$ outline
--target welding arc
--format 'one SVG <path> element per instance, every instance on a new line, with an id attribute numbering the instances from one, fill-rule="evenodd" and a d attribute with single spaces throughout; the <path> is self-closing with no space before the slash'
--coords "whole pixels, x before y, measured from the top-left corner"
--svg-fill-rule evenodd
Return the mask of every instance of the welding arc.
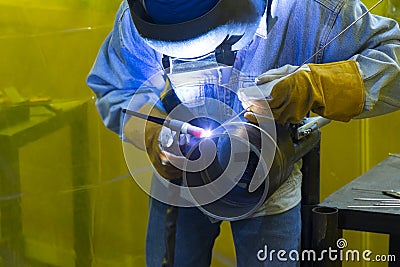
<path id="1" fill-rule="evenodd" d="M 164 124 L 166 119 L 149 115 L 147 115 L 137 112 L 131 110 L 123 109 L 122 108 L 122 112 L 127 114 L 133 116 L 143 119 L 147 121 L 150 121 L 160 125 L 162 125 Z"/>

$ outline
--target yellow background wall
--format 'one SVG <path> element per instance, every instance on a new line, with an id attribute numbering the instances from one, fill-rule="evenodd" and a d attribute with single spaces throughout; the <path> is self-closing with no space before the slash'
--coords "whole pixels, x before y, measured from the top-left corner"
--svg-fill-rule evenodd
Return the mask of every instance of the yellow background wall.
<path id="1" fill-rule="evenodd" d="M 144 249 L 147 209 L 147 197 L 132 180 L 124 162 L 121 142 L 115 134 L 105 129 L 94 106 L 93 95 L 84 82 L 100 45 L 111 28 L 119 0 L 39 0 L 0 0 L 0 105 L 2 113 L 13 108 L 5 102 L 5 92 L 18 92 L 25 101 L 20 105 L 35 104 L 30 110 L 33 115 L 39 112 L 38 120 L 49 121 L 39 128 L 34 120 L 14 125 L 21 118 L 19 113 L 7 113 L 7 117 L 0 117 L 0 136 L 8 137 L 7 142 L 0 143 L 0 206 L 0 266 L 144 266 Z M 400 131 L 399 112 L 381 117 L 348 123 L 332 123 L 323 129 L 321 185 L 322 198 L 363 173 L 387 156 L 389 152 L 400 152 L 400 146 L 397 136 Z M 347 231 L 345 236 L 352 247 L 372 250 L 376 253 L 387 253 L 387 236 Z M 217 242 L 214 253 L 213 266 L 234 266 L 234 252 L 228 224 L 223 224 L 222 233 Z M 384 3 L 375 11 L 383 15 L 387 7 Z M 71 111 L 73 115 L 64 117 L 65 110 Z M 18 154 L 11 163 L 5 160 Z M 366 4 L 371 6 L 374 1 L 366 0 Z M 19 229 L 22 234 L 11 235 Z M 8 186 L 16 181 L 16 187 Z"/>
<path id="2" fill-rule="evenodd" d="M 322 129 L 321 164 L 321 200 L 338 189 L 365 172 L 387 157 L 389 153 L 395 153 L 400 151 L 400 142 L 398 138 L 398 132 L 400 129 L 400 113 L 396 112 L 391 114 L 369 119 L 361 120 L 356 120 L 346 123 L 334 122 Z M 348 249 L 371 250 L 375 254 L 388 255 L 388 236 L 382 234 L 355 232 L 357 231 L 344 231 L 344 238 L 346 238 L 349 244 Z M 356 263 L 346 262 L 342 266 L 387 266 L 387 263 L 375 263 L 361 262 Z M 386 15 L 388 8 L 388 1 L 384 2 L 372 12 L 381 15 Z M 363 1 L 369 8 L 378 1 L 373 0 L 365 0 Z"/>

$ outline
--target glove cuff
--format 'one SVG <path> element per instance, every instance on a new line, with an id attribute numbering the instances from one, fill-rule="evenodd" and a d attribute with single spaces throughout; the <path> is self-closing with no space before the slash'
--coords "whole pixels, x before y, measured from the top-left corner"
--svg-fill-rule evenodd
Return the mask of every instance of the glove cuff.
<path id="1" fill-rule="evenodd" d="M 365 100 L 365 90 L 364 83 L 357 65 L 354 60 L 347 60 L 338 62 L 323 64 L 308 64 L 314 81 L 321 92 L 322 98 L 322 103 L 317 103 L 312 107 L 312 111 L 320 115 L 329 119 L 346 122 L 358 115 L 363 111 Z"/>

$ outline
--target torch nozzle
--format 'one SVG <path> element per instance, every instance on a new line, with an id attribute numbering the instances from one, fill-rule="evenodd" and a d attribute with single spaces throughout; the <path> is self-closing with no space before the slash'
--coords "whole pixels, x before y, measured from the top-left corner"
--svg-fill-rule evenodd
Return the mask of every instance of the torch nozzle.
<path id="1" fill-rule="evenodd" d="M 194 126 L 189 123 L 183 121 L 172 119 L 166 119 L 149 115 L 143 114 L 138 112 L 125 109 L 123 109 L 122 112 L 127 114 L 133 116 L 162 125 L 171 129 L 171 130 L 185 134 L 189 134 L 196 137 L 207 137 L 211 134 L 207 131 L 200 127 Z"/>
<path id="2" fill-rule="evenodd" d="M 191 125 L 190 123 L 185 122 L 178 120 L 172 119 L 170 120 L 166 119 L 165 124 L 165 126 L 171 129 L 171 130 L 179 132 L 185 134 L 189 134 L 196 137 L 203 137 L 205 132 L 205 130 L 199 127 Z"/>

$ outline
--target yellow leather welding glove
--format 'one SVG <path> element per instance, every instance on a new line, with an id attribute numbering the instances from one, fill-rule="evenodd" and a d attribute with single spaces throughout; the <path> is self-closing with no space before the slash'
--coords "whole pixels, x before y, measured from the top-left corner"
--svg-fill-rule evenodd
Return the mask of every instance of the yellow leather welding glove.
<path id="1" fill-rule="evenodd" d="M 171 157 L 166 155 L 169 153 L 161 149 L 160 142 L 160 135 L 163 127 L 153 123 L 148 123 L 146 129 L 145 138 L 146 150 L 150 160 L 152 164 L 157 171 L 159 175 L 166 179 L 171 180 L 178 179 L 182 177 L 182 171 L 171 164 L 168 158 Z"/>
<path id="2" fill-rule="evenodd" d="M 265 113 L 265 100 L 267 100 L 270 108 L 277 123 L 297 123 L 306 116 L 309 111 L 311 111 L 329 119 L 346 122 L 362 112 L 365 99 L 365 95 L 364 84 L 359 70 L 355 61 L 350 60 L 324 64 L 309 64 L 297 69 L 297 67 L 288 65 L 278 69 L 271 70 L 259 76 L 257 80 L 257 84 L 265 99 L 246 98 L 246 89 L 244 88 L 239 91 L 239 97 L 249 110 L 252 111 L 245 114 L 245 118 L 253 122 L 255 116 L 251 112 L 261 114 Z M 251 95 L 249 91 L 250 87 L 247 91 Z"/>
<path id="3" fill-rule="evenodd" d="M 126 123 L 124 129 L 124 134 L 125 138 L 137 147 L 141 149 L 145 149 L 152 164 L 158 173 L 160 175 L 164 178 L 170 180 L 182 178 L 182 171 L 177 168 L 170 163 L 167 157 L 167 153 L 161 149 L 160 142 L 161 132 L 164 127 L 161 125 L 151 122 L 147 122 L 139 118 L 131 117 Z M 165 112 L 146 104 L 142 108 L 138 110 L 138 112 L 164 118 L 166 117 Z"/>

